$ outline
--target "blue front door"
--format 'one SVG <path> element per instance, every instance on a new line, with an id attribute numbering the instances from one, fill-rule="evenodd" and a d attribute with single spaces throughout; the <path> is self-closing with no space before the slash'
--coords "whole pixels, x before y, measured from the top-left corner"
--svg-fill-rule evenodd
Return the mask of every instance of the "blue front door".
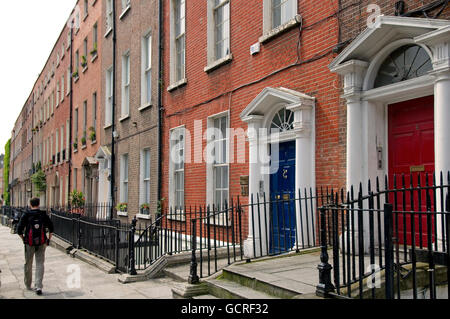
<path id="1" fill-rule="evenodd" d="M 277 172 L 271 175 L 270 186 L 272 204 L 271 205 L 271 216 L 270 253 L 278 253 L 287 251 L 295 245 L 296 235 L 295 193 L 295 154 L 296 146 L 294 141 L 290 142 L 279 144 L 279 158 L 278 163 L 275 162 L 271 165 L 278 164 L 279 168 Z"/>

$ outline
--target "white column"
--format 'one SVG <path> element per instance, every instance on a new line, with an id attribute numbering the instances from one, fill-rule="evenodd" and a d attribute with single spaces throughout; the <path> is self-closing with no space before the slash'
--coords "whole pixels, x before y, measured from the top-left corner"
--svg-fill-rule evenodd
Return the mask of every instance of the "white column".
<path id="1" fill-rule="evenodd" d="M 256 203 L 260 182 L 262 180 L 261 173 L 261 163 L 259 157 L 259 132 L 262 125 L 263 116 L 256 115 L 252 115 L 242 120 L 248 123 L 248 127 L 249 157 L 249 203 L 251 203 L 251 199 L 253 194 L 253 202 Z M 244 243 L 244 256 L 247 258 L 254 258 L 256 250 L 256 256 L 260 256 L 260 248 L 259 244 L 260 240 L 259 227 L 257 215 L 257 207 L 255 204 L 253 212 L 253 219 L 252 216 L 251 206 L 247 210 L 248 220 L 248 237 Z"/>
<path id="2" fill-rule="evenodd" d="M 349 191 L 351 186 L 357 187 L 362 180 L 363 176 L 363 163 L 362 145 L 363 129 L 362 106 L 360 95 L 362 90 L 363 82 L 369 63 L 357 60 L 351 60 L 331 70 L 332 71 L 344 76 L 344 93 L 343 98 L 347 100 L 347 188 Z"/>
<path id="3" fill-rule="evenodd" d="M 446 179 L 447 172 L 450 171 L 450 131 L 449 127 L 450 121 L 450 70 L 442 71 L 435 74 L 436 77 L 434 89 L 435 100 L 434 111 L 435 127 L 434 131 L 435 137 L 435 168 L 437 175 L 442 171 Z"/>
<path id="4" fill-rule="evenodd" d="M 296 138 L 296 160 L 295 183 L 295 198 L 299 198 L 299 191 L 300 189 L 302 199 L 304 196 L 304 191 L 306 187 L 309 196 L 309 187 L 315 187 L 314 174 L 314 144 L 312 135 L 313 121 L 313 108 L 315 103 L 314 99 L 303 100 L 299 103 L 288 106 L 287 109 L 294 112 L 294 130 Z M 314 244 L 312 234 L 314 230 L 315 220 L 314 207 L 310 206 L 311 201 L 296 201 L 296 228 L 298 231 L 297 238 L 299 247 L 308 244 L 307 234 L 309 234 L 310 240 L 310 244 Z"/>

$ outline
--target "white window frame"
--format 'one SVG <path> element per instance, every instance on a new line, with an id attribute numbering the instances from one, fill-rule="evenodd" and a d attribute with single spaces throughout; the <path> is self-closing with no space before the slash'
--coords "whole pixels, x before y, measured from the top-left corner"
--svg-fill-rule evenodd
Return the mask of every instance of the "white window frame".
<path id="1" fill-rule="evenodd" d="M 230 12 L 231 0 L 222 0 L 216 7 L 215 0 L 207 0 L 207 17 L 208 21 L 207 28 L 207 66 L 205 69 L 205 73 L 231 60 L 232 58 L 230 43 Z M 228 51 L 226 54 L 220 55 L 218 54 L 216 49 L 217 37 L 217 30 L 216 11 L 222 8 L 228 16 L 228 20 L 222 20 L 222 24 L 228 24 L 228 31 L 224 38 L 226 38 L 221 42 L 225 42 L 225 46 Z"/>
<path id="2" fill-rule="evenodd" d="M 131 95 L 130 90 L 131 89 L 130 85 L 131 69 L 130 71 L 131 65 L 130 51 L 127 51 L 122 57 L 122 93 L 121 95 L 122 99 L 121 112 L 121 119 L 128 117 L 130 113 L 130 99 Z"/>
<path id="3" fill-rule="evenodd" d="M 170 9 L 170 75 L 170 85 L 168 89 L 169 91 L 187 82 L 186 77 L 186 39 L 185 16 L 186 10 L 185 6 L 186 4 L 185 0 L 171 0 L 170 3 L 171 8 Z M 178 48 L 177 43 L 181 43 L 182 41 L 184 48 L 182 56 L 183 61 L 182 65 L 178 57 Z M 180 15 L 181 17 L 178 23 L 175 20 L 176 16 L 175 11 L 177 8 L 177 3 L 183 4 L 180 10 Z M 180 33 L 176 35 L 176 25 L 179 25 Z M 178 69 L 181 72 L 178 75 Z"/>
<path id="4" fill-rule="evenodd" d="M 273 5 L 273 0 L 263 0 L 263 35 L 259 38 L 259 42 L 263 43 L 264 42 L 279 34 L 285 30 L 299 23 L 296 19 L 298 10 L 298 0 L 283 0 L 281 1 L 288 3 L 291 7 L 293 9 L 288 11 L 293 13 L 285 17 L 284 19 L 282 18 L 280 25 L 274 26 L 273 15 L 274 10 Z"/>
<path id="5" fill-rule="evenodd" d="M 140 199 L 139 204 L 141 205 L 145 203 L 150 203 L 151 197 L 150 191 L 151 189 L 150 181 L 151 179 L 151 152 L 150 148 L 145 148 L 141 150 L 140 169 Z M 146 177 L 146 168 L 148 174 Z M 145 156 L 148 154 L 148 157 Z"/>
<path id="6" fill-rule="evenodd" d="M 105 34 L 109 34 L 109 31 L 112 30 L 113 24 L 113 5 L 112 1 L 114 0 L 107 0 L 106 7 L 106 25 L 107 33 Z"/>
<path id="7" fill-rule="evenodd" d="M 170 143 L 169 141 L 170 148 L 169 171 L 169 204 L 173 213 L 181 214 L 176 217 L 184 218 L 185 192 L 185 173 L 186 151 L 186 131 L 185 126 L 180 126 L 170 130 Z M 181 175 L 182 179 L 183 188 L 177 188 L 176 181 L 177 175 Z M 182 166 L 180 163 L 181 159 L 174 154 L 179 154 L 179 150 L 183 150 L 183 157 Z M 177 193 L 183 196 L 178 197 L 179 200 L 177 200 Z M 183 136 L 182 142 L 180 142 L 180 136 Z M 176 168 L 176 163 L 180 164 L 180 166 Z M 183 208 L 179 209 L 180 205 Z"/>
<path id="8" fill-rule="evenodd" d="M 130 154 L 126 153 L 120 156 L 120 203 L 128 203 L 129 187 L 128 183 L 129 169 L 129 155 Z"/>
<path id="9" fill-rule="evenodd" d="M 229 205 L 230 191 L 230 136 L 229 137 L 230 120 L 229 112 L 225 111 L 208 117 L 207 122 L 208 131 L 207 138 L 207 152 L 210 156 L 207 160 L 206 166 L 207 170 L 206 174 L 207 186 L 207 190 L 214 190 L 206 192 L 207 203 L 212 209 L 212 205 L 217 206 L 216 190 L 216 172 L 220 167 L 228 167 L 228 174 L 227 178 L 228 184 L 228 188 L 220 188 L 219 190 L 228 194 L 226 200 Z M 221 142 L 226 141 L 226 146 L 225 163 L 220 162 L 217 164 L 216 159 L 217 152 L 215 149 L 216 143 Z M 226 137 L 220 136 L 214 136 L 219 133 L 215 130 L 215 121 L 226 117 Z"/>
<path id="10" fill-rule="evenodd" d="M 141 109 L 150 106 L 152 103 L 152 37 L 151 33 L 147 33 L 142 39 L 142 43 L 141 66 Z"/>
<path id="11" fill-rule="evenodd" d="M 113 82 L 114 80 L 113 67 L 110 67 L 106 72 L 106 77 L 105 86 L 106 84 L 105 93 L 105 128 L 111 126 L 112 124 L 112 110 L 113 88 Z"/>

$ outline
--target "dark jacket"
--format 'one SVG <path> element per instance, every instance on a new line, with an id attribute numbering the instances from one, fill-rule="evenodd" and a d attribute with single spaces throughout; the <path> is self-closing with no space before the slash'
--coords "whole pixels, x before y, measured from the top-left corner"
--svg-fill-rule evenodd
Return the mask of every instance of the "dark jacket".
<path id="1" fill-rule="evenodd" d="M 50 233 L 53 233 L 54 229 L 53 223 L 45 211 L 40 210 L 36 209 L 38 210 L 27 210 L 22 216 L 17 227 L 17 234 L 20 235 L 24 235 L 24 233 L 25 229 L 28 224 L 28 218 L 33 214 L 42 214 L 43 222 L 45 228 L 47 228 Z"/>

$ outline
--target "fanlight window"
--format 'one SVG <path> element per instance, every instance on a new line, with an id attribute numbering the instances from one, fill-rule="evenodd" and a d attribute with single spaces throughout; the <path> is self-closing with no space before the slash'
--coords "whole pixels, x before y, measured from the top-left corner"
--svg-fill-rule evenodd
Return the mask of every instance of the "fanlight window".
<path id="1" fill-rule="evenodd" d="M 288 110 L 285 108 L 283 108 L 275 115 L 272 121 L 271 125 L 271 129 L 279 130 L 281 132 L 286 132 L 292 130 L 293 130 L 294 117 L 294 113 L 292 111 Z"/>
<path id="2" fill-rule="evenodd" d="M 432 70 L 432 65 L 430 57 L 422 47 L 417 45 L 408 45 L 400 48 L 391 53 L 381 66 L 378 73 L 375 83 L 375 88 L 384 86 L 415 78 L 425 75 L 428 71 Z"/>

